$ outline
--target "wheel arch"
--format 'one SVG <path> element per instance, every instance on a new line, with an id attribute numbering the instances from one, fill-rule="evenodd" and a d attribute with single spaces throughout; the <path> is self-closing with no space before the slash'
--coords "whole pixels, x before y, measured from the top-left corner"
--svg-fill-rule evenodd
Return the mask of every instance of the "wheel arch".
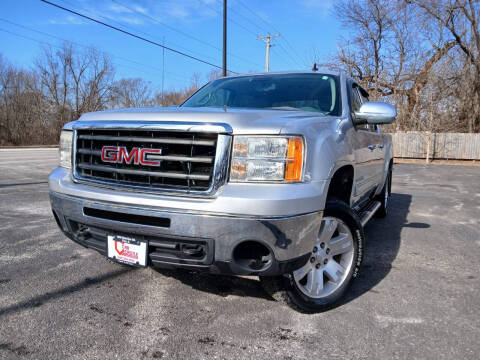
<path id="1" fill-rule="evenodd" d="M 327 201 L 334 198 L 343 201 L 348 205 L 350 205 L 352 194 L 354 178 L 354 167 L 350 164 L 346 164 L 336 169 L 331 178 L 328 188 L 327 197 Z"/>

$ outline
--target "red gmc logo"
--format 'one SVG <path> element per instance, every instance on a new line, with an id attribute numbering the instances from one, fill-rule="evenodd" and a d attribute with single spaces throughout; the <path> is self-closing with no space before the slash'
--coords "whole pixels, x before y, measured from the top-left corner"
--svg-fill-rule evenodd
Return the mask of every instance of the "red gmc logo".
<path id="1" fill-rule="evenodd" d="M 122 146 L 104 146 L 102 148 L 101 157 L 102 161 L 112 163 L 122 163 L 139 165 L 160 166 L 161 161 L 159 160 L 148 159 L 146 155 L 153 154 L 159 155 L 162 153 L 162 149 L 140 148 L 133 147 L 128 153 L 127 147 Z"/>

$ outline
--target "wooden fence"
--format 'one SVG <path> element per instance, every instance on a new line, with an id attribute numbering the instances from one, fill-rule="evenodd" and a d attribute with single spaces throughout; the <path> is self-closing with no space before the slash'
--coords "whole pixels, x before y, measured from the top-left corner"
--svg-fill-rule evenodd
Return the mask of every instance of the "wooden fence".
<path id="1" fill-rule="evenodd" d="M 391 134 L 394 148 L 394 157 L 401 158 L 436 159 L 478 160 L 480 160 L 480 134 L 464 133 L 439 133 L 417 132 L 398 132 Z"/>

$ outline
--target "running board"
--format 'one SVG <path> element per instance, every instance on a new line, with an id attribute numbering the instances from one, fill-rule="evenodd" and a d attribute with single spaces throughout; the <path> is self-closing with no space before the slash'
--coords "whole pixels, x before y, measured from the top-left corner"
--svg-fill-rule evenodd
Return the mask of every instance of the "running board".
<path id="1" fill-rule="evenodd" d="M 372 217 L 374 215 L 381 205 L 382 204 L 378 201 L 374 201 L 363 211 L 360 214 L 361 222 L 362 226 L 365 226 L 367 223 Z"/>

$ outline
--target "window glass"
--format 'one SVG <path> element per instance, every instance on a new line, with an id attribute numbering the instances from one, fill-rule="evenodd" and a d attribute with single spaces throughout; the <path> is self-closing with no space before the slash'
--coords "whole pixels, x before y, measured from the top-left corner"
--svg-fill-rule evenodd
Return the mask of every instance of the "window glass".
<path id="1" fill-rule="evenodd" d="M 352 90 L 352 110 L 355 111 L 359 111 L 362 103 L 361 98 L 356 87 L 355 84 Z"/>
<path id="2" fill-rule="evenodd" d="M 351 98 L 351 102 L 352 110 L 353 112 L 361 110 L 360 109 L 360 107 L 362 103 L 362 99 L 357 86 L 356 84 L 353 84 L 352 90 L 351 94 L 352 94 Z M 369 131 L 369 125 L 367 124 L 359 124 L 361 125 L 356 125 L 357 130 L 362 130 Z"/>
<path id="3" fill-rule="evenodd" d="M 361 89 L 363 90 L 359 90 L 360 98 L 361 96 L 362 103 L 368 102 L 369 100 L 368 96 L 365 91 L 365 90 Z"/>
<path id="4" fill-rule="evenodd" d="M 281 74 L 229 77 L 216 80 L 203 87 L 184 103 L 182 107 L 221 107 L 269 109 L 278 110 L 298 110 L 318 112 L 327 115 L 339 116 L 341 112 L 339 80 L 337 76 L 322 74 L 300 74 Z"/>
<path id="5" fill-rule="evenodd" d="M 366 93 L 366 91 L 362 89 L 361 91 L 359 88 L 359 94 L 363 103 L 364 103 L 369 101 L 368 93 Z M 380 133 L 380 129 L 379 125 L 373 124 L 369 124 L 368 127 L 369 130 L 376 133 Z"/>

